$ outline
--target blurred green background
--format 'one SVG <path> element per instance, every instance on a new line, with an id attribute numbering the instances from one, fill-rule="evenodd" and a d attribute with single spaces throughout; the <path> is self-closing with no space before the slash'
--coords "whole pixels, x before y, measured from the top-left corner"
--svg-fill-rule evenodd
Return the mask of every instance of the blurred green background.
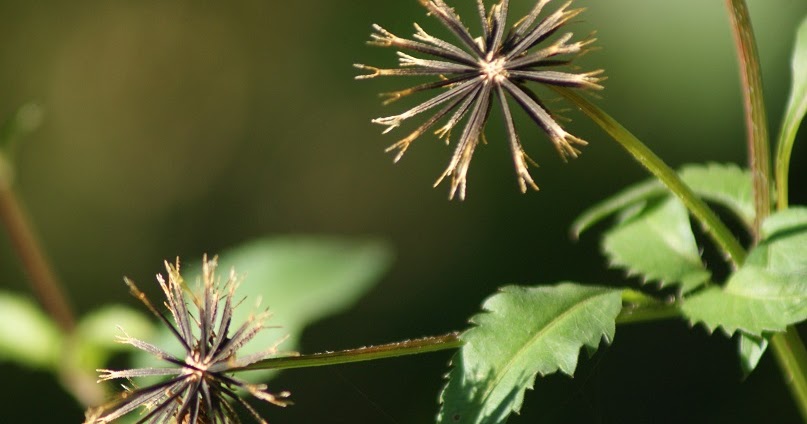
<path id="1" fill-rule="evenodd" d="M 281 234 L 371 235 L 389 240 L 398 252 L 392 270 L 355 309 L 309 328 L 302 339 L 302 352 L 340 349 L 462 329 L 485 297 L 503 284 L 535 284 L 569 280 L 600 284 L 619 284 L 623 275 L 606 269 L 593 232 L 574 244 L 567 235 L 569 224 L 587 205 L 645 177 L 645 172 L 587 119 L 569 110 L 569 129 L 591 143 L 580 158 L 564 165 L 536 126 L 517 116 L 524 147 L 542 166 L 532 173 L 542 191 L 523 195 L 518 191 L 500 120 L 495 113 L 486 134 L 491 144 L 477 150 L 469 176 L 468 200 L 447 202 L 448 185 L 430 188 L 449 160 L 450 150 L 430 135 L 418 140 L 395 167 L 383 149 L 404 135 L 407 127 L 384 137 L 369 119 L 399 113 L 410 101 L 382 107 L 376 93 L 408 85 L 400 79 L 354 81 L 353 62 L 392 67 L 394 51 L 365 46 L 373 22 L 403 36 L 411 34 L 413 20 L 440 35 L 439 24 L 414 0 L 378 1 L 109 1 L 35 2 L 0 0 L 0 118 L 4 119 L 23 103 L 37 101 L 46 112 L 44 124 L 19 150 L 18 189 L 38 227 L 39 233 L 79 312 L 116 302 L 132 304 L 121 276 L 150 285 L 164 258 L 197 259 L 258 237 Z M 600 48 L 576 62 L 584 69 L 604 68 L 609 78 L 597 102 L 674 166 L 692 162 L 745 162 L 740 83 L 723 1 L 577 0 L 589 10 L 571 28 L 581 36 L 596 30 Z M 796 421 L 797 415 L 769 354 L 751 377 L 742 382 L 733 341 L 678 322 L 618 328 L 615 344 L 583 363 L 575 380 L 555 376 L 539 382 L 527 396 L 524 412 L 510 422 L 629 422 Z M 330 368 L 287 371 L 271 384 L 292 390 L 295 406 L 261 408 L 272 423 L 430 423 L 450 353 Z M 749 0 L 761 56 L 771 134 L 777 133 L 789 85 L 789 57 L 796 25 L 807 13 L 805 0 Z M 82 410 L 48 374 L 0 363 L 4 399 L 0 422 L 81 422 Z M 0 289 L 24 293 L 29 289 L 6 237 L 0 237 Z M 807 202 L 807 135 L 801 133 L 792 168 L 793 204 Z M 467 23 L 475 29 L 474 1 L 455 0 Z M 512 0 L 512 15 L 524 15 L 534 2 Z"/>

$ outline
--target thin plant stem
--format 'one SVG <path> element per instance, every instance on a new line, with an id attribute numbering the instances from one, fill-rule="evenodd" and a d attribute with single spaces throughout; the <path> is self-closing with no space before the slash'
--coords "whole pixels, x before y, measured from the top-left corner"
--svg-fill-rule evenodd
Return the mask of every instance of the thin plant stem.
<path id="1" fill-rule="evenodd" d="M 29 281 L 35 294 L 47 312 L 65 334 L 71 334 L 75 326 L 75 318 L 71 307 L 68 302 L 61 285 L 51 268 L 42 248 L 33 231 L 24 208 L 10 184 L 0 180 L 0 219 L 8 234 L 13 247 L 19 258 L 28 276 Z"/>
<path id="2" fill-rule="evenodd" d="M 339 351 L 296 356 L 290 356 L 267 359 L 233 371 L 240 371 L 264 369 L 286 369 L 334 365 L 375 360 L 454 349 L 461 347 L 463 343 L 459 337 L 459 333 L 454 332 L 443 335 L 410 340 L 386 344 Z"/>
<path id="3" fill-rule="evenodd" d="M 807 61 L 797 52 L 804 48 L 805 41 L 807 41 L 807 20 L 800 25 L 797 32 L 795 48 L 791 66 L 792 74 L 792 84 L 791 91 L 782 125 L 777 140 L 777 150 L 774 164 L 775 168 L 776 188 L 776 199 L 777 209 L 782 210 L 787 208 L 789 204 L 789 183 L 788 178 L 792 152 L 799 127 L 807 111 L 807 98 L 804 94 L 807 89 L 807 81 L 804 81 L 803 76 L 807 67 Z"/>
<path id="4" fill-rule="evenodd" d="M 749 164 L 752 172 L 756 215 L 754 231 L 755 242 L 759 240 L 761 223 L 770 213 L 771 206 L 770 193 L 770 152 L 759 58 L 749 12 L 745 0 L 726 0 L 740 66 L 748 141 Z M 789 326 L 784 333 L 777 333 L 771 337 L 771 345 L 786 384 L 790 391 L 804 420 L 807 421 L 807 351 L 794 326 Z M 780 209 L 787 206 L 787 190 L 786 185 L 777 189 L 777 204 Z M 779 185 L 786 178 L 787 164 L 777 163 L 777 176 Z M 784 177 L 780 176 L 782 167 L 785 173 Z"/>
<path id="5" fill-rule="evenodd" d="M 602 128 L 652 174 L 658 178 L 672 193 L 678 197 L 692 214 L 700 223 L 705 231 L 728 256 L 734 264 L 743 264 L 746 254 L 745 250 L 731 232 L 708 205 L 693 192 L 680 178 L 677 173 L 637 138 L 608 114 L 585 98 L 568 88 L 551 86 L 554 90 L 573 103 Z"/>
<path id="6" fill-rule="evenodd" d="M 804 378 L 807 373 L 807 350 L 796 329 L 794 326 L 789 326 L 784 333 L 777 333 L 772 336 L 770 342 L 776 359 L 781 369 L 785 382 L 796 402 L 798 408 L 803 420 L 807 422 L 807 379 Z"/>
<path id="7" fill-rule="evenodd" d="M 676 318 L 681 316 L 681 310 L 675 302 L 664 301 L 648 295 L 636 290 L 629 289 L 625 289 L 622 294 L 623 307 L 616 319 L 616 324 L 627 324 L 648 322 L 660 320 Z"/>
<path id="8" fill-rule="evenodd" d="M 681 317 L 681 311 L 676 305 L 658 305 L 660 306 L 646 307 L 641 307 L 633 309 L 624 307 L 616 319 L 616 323 L 621 325 L 628 324 L 643 323 L 662 320 L 677 318 Z"/>
<path id="9" fill-rule="evenodd" d="M 746 129 L 747 129 L 749 167 L 752 173 L 756 213 L 755 218 L 754 238 L 758 241 L 760 224 L 770 213 L 771 202 L 770 197 L 770 183 L 771 179 L 770 160 L 770 151 L 760 66 L 758 53 L 748 8 L 745 0 L 724 0 L 729 13 L 740 69 Z"/>
<path id="10" fill-rule="evenodd" d="M 0 220 L 6 231 L 25 271 L 28 275 L 28 281 L 44 309 L 53 319 L 65 336 L 65 350 L 67 357 L 75 353 L 74 340 L 75 318 L 71 307 L 59 281 L 52 270 L 41 246 L 36 238 L 24 208 L 10 184 L 10 179 L 0 179 Z M 94 383 L 94 379 L 72 366 L 73 360 L 62 361 L 59 371 L 62 383 L 71 393 L 85 405 L 97 404 L 104 396 L 98 385 Z"/>
<path id="11" fill-rule="evenodd" d="M 234 372 L 242 371 L 271 369 L 275 370 L 326 366 L 368 361 L 420 354 L 460 348 L 463 344 L 458 332 L 452 332 L 444 335 L 338 351 L 295 356 L 285 356 L 263 360 L 242 368 L 233 369 Z M 631 303 L 631 307 L 625 308 L 617 319 L 617 323 L 626 324 L 652 321 L 671 318 L 680 316 L 680 311 L 674 304 L 660 301 L 633 290 L 625 290 L 624 301 Z"/>
<path id="12" fill-rule="evenodd" d="M 782 133 L 779 138 L 777 149 L 775 171 L 777 195 L 776 203 L 778 211 L 788 208 L 789 204 L 789 196 L 788 191 L 789 183 L 788 179 L 791 156 L 795 141 L 796 133 L 799 127 L 800 118 L 796 119 L 793 115 L 799 114 L 803 116 L 805 110 L 807 110 L 807 97 L 805 97 L 803 102 L 799 105 L 800 109 L 797 113 L 790 112 L 782 129 Z"/>
<path id="13" fill-rule="evenodd" d="M 104 396 L 104 392 L 95 382 L 95 378 L 84 372 L 78 365 L 75 331 L 76 323 L 75 316 L 62 285 L 56 276 L 36 236 L 25 208 L 14 189 L 15 172 L 12 159 L 14 151 L 22 136 L 31 132 L 40 125 L 42 111 L 35 104 L 28 104 L 19 109 L 14 116 L 0 127 L 0 223 L 4 228 L 26 274 L 29 285 L 45 311 L 53 320 L 64 336 L 61 359 L 57 368 L 60 379 L 65 388 L 84 405 L 99 404 Z"/>

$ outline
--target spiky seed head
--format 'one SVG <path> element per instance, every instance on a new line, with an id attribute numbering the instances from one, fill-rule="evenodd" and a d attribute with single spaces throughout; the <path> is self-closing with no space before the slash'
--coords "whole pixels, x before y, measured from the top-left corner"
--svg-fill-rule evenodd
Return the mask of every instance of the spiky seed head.
<path id="1" fill-rule="evenodd" d="M 385 94 L 384 105 L 421 91 L 440 90 L 434 97 L 398 115 L 373 119 L 373 123 L 385 126 L 384 133 L 392 131 L 408 119 L 428 111 L 432 115 L 410 134 L 389 147 L 386 151 L 396 151 L 395 162 L 399 160 L 413 142 L 443 119 L 446 123 L 435 131 L 439 138 L 448 141 L 452 129 L 465 119 L 465 125 L 460 134 L 451 161 L 434 186 L 447 177 L 451 179 L 450 199 L 457 194 L 461 200 L 465 197 L 468 167 L 476 147 L 482 139 L 492 103 L 498 101 L 503 115 L 518 182 L 523 193 L 528 188 L 538 189 L 528 171 L 528 164 L 535 163 L 526 154 L 516 131 L 508 99 L 514 100 L 547 135 L 563 160 L 580 155 L 579 147 L 586 145 L 585 141 L 565 131 L 528 84 L 534 83 L 597 90 L 602 89 L 603 70 L 578 73 L 553 69 L 570 63 L 574 57 L 585 52 L 596 39 L 592 38 L 572 42 L 573 33 L 562 34 L 550 42 L 545 42 L 584 9 L 570 9 L 571 0 L 558 9 L 541 17 L 543 9 L 552 0 L 538 0 L 530 13 L 506 31 L 509 0 L 501 0 L 486 10 L 482 0 L 477 0 L 482 36 L 474 38 L 454 10 L 442 0 L 419 0 L 429 13 L 440 21 L 454 37 L 454 43 L 432 36 L 416 23 L 413 39 L 402 38 L 374 23 L 369 45 L 398 48 L 399 67 L 386 69 L 360 64 L 354 66 L 369 72 L 355 79 L 368 79 L 383 76 L 433 76 L 436 81 Z"/>
<path id="2" fill-rule="evenodd" d="M 249 383 L 234 377 L 232 372 L 277 354 L 279 345 L 284 338 L 260 353 L 242 356 L 238 354 L 239 350 L 260 332 L 267 328 L 265 322 L 269 317 L 268 309 L 252 315 L 238 327 L 232 325 L 233 311 L 239 302 L 233 299 L 238 281 L 235 271 L 231 271 L 223 285 L 216 273 L 217 259 L 208 260 L 206 255 L 203 260 L 203 271 L 200 294 L 186 294 L 186 287 L 179 269 L 179 260 L 174 265 L 166 262 L 167 280 L 161 274 L 156 277 L 166 297 L 165 305 L 171 318 L 153 305 L 145 294 L 130 279 L 124 279 L 131 291 L 173 334 L 183 349 L 183 355 L 175 355 L 147 342 L 133 338 L 124 332 L 118 341 L 149 353 L 171 366 L 163 368 L 140 368 L 120 370 L 100 369 L 99 382 L 121 378 L 131 382 L 135 378 L 166 375 L 169 379 L 144 387 L 128 387 L 117 397 L 106 404 L 88 410 L 85 416 L 85 424 L 110 423 L 136 410 L 144 410 L 138 423 L 224 424 L 241 422 L 233 404 L 240 404 L 258 423 L 266 423 L 249 403 L 240 397 L 238 391 L 242 390 L 261 400 L 280 406 L 288 405 L 289 392 L 270 393 L 265 385 Z M 188 296 L 194 307 L 189 309 Z"/>

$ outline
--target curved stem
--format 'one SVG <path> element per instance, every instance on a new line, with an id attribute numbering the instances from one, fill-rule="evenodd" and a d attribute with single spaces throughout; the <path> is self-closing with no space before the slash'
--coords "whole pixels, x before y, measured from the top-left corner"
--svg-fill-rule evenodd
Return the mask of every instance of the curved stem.
<path id="1" fill-rule="evenodd" d="M 770 213 L 770 150 L 768 138 L 759 58 L 747 5 L 745 0 L 725 0 L 731 21 L 736 48 L 739 58 L 742 82 L 746 125 L 748 134 L 748 146 L 749 164 L 752 171 L 756 213 L 754 237 L 758 242 L 761 223 Z M 798 407 L 803 419 L 807 422 L 807 351 L 794 326 L 789 326 L 784 333 L 777 333 L 771 337 L 771 345 L 785 381 Z M 787 208 L 787 171 L 791 146 L 780 144 L 777 165 L 777 204 L 780 209 Z"/>
<path id="2" fill-rule="evenodd" d="M 15 251 L 28 275 L 28 279 L 36 295 L 45 309 L 49 313 L 60 328 L 67 334 L 71 333 L 75 325 L 74 315 L 60 284 L 51 268 L 35 235 L 22 205 L 10 184 L 0 180 L 0 221 L 5 227 Z"/>
<path id="3" fill-rule="evenodd" d="M 788 191 L 789 183 L 788 179 L 789 175 L 789 169 L 792 151 L 795 143 L 795 139 L 798 128 L 805 110 L 807 110 L 807 98 L 806 96 L 796 112 L 792 110 L 796 108 L 787 108 L 790 112 L 785 119 L 777 147 L 775 172 L 777 195 L 777 209 L 782 210 L 788 208 L 789 204 L 789 196 Z"/>
<path id="4" fill-rule="evenodd" d="M 706 203 L 693 192 L 670 167 L 637 138 L 603 110 L 575 92 L 567 88 L 550 86 L 556 91 L 577 106 L 602 128 L 643 166 L 656 177 L 674 194 L 680 199 L 691 213 L 701 224 L 705 231 L 730 258 L 734 264 L 740 264 L 744 262 L 746 254 L 745 250 L 731 232 Z"/>
<path id="5" fill-rule="evenodd" d="M 761 73 L 757 48 L 748 10 L 745 0 L 725 0 L 731 21 L 731 25 L 739 61 L 744 105 L 745 119 L 748 141 L 748 149 L 749 167 L 752 173 L 756 210 L 754 232 L 755 240 L 759 237 L 759 228 L 762 221 L 770 214 L 770 151 L 764 102 Z"/>
<path id="6" fill-rule="evenodd" d="M 769 215 L 771 203 L 770 196 L 770 151 L 764 102 L 761 73 L 757 48 L 748 10 L 745 0 L 725 0 L 729 15 L 741 72 L 742 92 L 744 103 L 745 121 L 747 130 L 749 167 L 752 173 L 756 209 L 754 238 L 758 238 L 760 223 Z"/>
<path id="7" fill-rule="evenodd" d="M 624 308 L 616 318 L 616 323 L 621 325 L 624 324 L 630 324 L 650 322 L 668 319 L 679 318 L 681 315 L 680 309 L 673 305 L 663 305 L 665 306 L 647 307 L 643 307 L 634 309 Z"/>
<path id="8" fill-rule="evenodd" d="M 807 61 L 798 52 L 804 50 L 807 43 L 807 20 L 802 22 L 797 32 L 796 43 L 792 60 L 792 83 L 791 91 L 782 125 L 777 140 L 777 151 L 775 160 L 776 196 L 777 210 L 787 209 L 789 202 L 788 189 L 789 183 L 788 179 L 790 163 L 792 152 L 799 127 L 807 111 L 807 83 L 803 77 L 807 68 Z"/>
<path id="9" fill-rule="evenodd" d="M 771 338 L 771 346 L 775 356 L 783 374 L 783 377 L 795 400 L 803 420 L 807 422 L 807 378 L 807 351 L 795 327 L 791 326 L 783 333 L 776 333 Z"/>
<path id="10" fill-rule="evenodd" d="M 329 352 L 306 355 L 272 358 L 261 361 L 242 368 L 237 369 L 233 371 L 242 371 L 264 369 L 287 369 L 334 365 L 405 356 L 459 348 L 463 343 L 459 337 L 459 333 L 455 332 L 443 335 L 410 340 L 405 341 L 333 352 Z"/>

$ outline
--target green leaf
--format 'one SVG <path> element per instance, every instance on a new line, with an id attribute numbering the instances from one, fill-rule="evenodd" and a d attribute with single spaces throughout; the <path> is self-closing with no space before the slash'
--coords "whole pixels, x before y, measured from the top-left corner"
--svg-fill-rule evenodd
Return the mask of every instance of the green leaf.
<path id="1" fill-rule="evenodd" d="M 585 231 L 602 220 L 619 212 L 650 199 L 663 196 L 668 193 L 661 183 L 656 180 L 653 179 L 632 185 L 615 195 L 603 201 L 588 209 L 573 222 L 571 230 L 572 235 L 577 239 Z"/>
<path id="2" fill-rule="evenodd" d="M 787 182 L 790 159 L 797 132 L 807 110 L 807 18 L 801 24 L 797 32 L 792 61 L 792 85 L 790 94 L 778 139 L 776 166 L 777 181 L 781 186 L 778 195 L 784 197 L 784 203 L 780 200 L 780 205 L 787 202 Z"/>
<path id="3" fill-rule="evenodd" d="M 111 356 L 117 352 L 130 350 L 130 346 L 117 342 L 117 337 L 121 335 L 121 329 L 133 337 L 144 340 L 153 337 L 157 330 L 156 325 L 150 320 L 150 316 L 143 312 L 119 305 L 104 307 L 88 314 L 81 319 L 77 326 L 74 339 L 75 356 L 78 366 L 82 369 L 93 370 L 103 367 Z"/>
<path id="4" fill-rule="evenodd" d="M 603 339 L 610 344 L 615 332 L 615 320 L 621 309 L 621 290 L 599 287 L 583 286 L 572 283 L 563 283 L 556 286 L 524 287 L 508 286 L 487 300 L 483 306 L 484 312 L 473 317 L 471 322 L 476 325 L 461 335 L 464 345 L 451 361 L 453 367 L 448 375 L 448 382 L 441 395 L 442 406 L 438 418 L 438 423 L 503 423 L 512 411 L 518 412 L 522 404 L 525 389 L 531 388 L 537 374 L 545 375 L 559 371 L 571 376 L 575 369 L 582 346 L 597 347 Z"/>
<path id="5" fill-rule="evenodd" d="M 27 103 L 16 110 L 14 114 L 4 121 L 0 126 L 0 150 L 8 151 L 13 149 L 16 143 L 23 137 L 36 130 L 41 124 L 43 117 L 43 110 L 39 105 L 32 103 Z"/>
<path id="6" fill-rule="evenodd" d="M 256 241 L 222 253 L 219 260 L 219 268 L 223 273 L 232 268 L 245 277 L 237 292 L 250 299 L 250 303 L 261 297 L 273 315 L 269 323 L 281 326 L 281 332 L 289 334 L 290 338 L 283 346 L 287 349 L 294 349 L 305 326 L 348 308 L 378 282 L 381 275 L 387 270 L 392 258 L 391 250 L 386 244 L 373 240 L 355 240 L 321 237 L 289 237 Z M 265 349 L 278 335 L 268 331 L 262 334 L 266 339 L 256 338 L 253 348 L 257 351 Z M 243 307 L 237 309 L 236 320 L 246 319 L 250 311 Z"/>
<path id="7" fill-rule="evenodd" d="M 234 311 L 233 322 L 237 326 L 258 309 L 268 308 L 272 315 L 266 325 L 278 327 L 261 331 L 251 342 L 238 351 L 240 356 L 267 350 L 283 337 L 289 337 L 279 348 L 282 352 L 294 351 L 305 327 L 323 318 L 347 309 L 372 287 L 391 263 L 391 249 L 384 243 L 374 240 L 357 240 L 323 237 L 294 237 L 290 236 L 253 241 L 219 255 L 219 275 L 224 276 L 233 268 L 242 278 L 235 297 L 247 299 Z M 163 327 L 155 344 L 174 352 L 169 346 L 178 346 L 169 331 Z M 194 271 L 200 270 L 198 266 L 183 267 L 182 273 L 191 288 L 195 287 Z M 255 371 L 242 376 L 254 380 L 264 379 L 274 371 Z M 142 365 L 154 365 L 153 358 L 143 353 L 138 363 Z"/>
<path id="8" fill-rule="evenodd" d="M 679 173 L 682 180 L 699 196 L 706 200 L 722 205 L 734 213 L 747 225 L 752 225 L 755 213 L 752 194 L 752 180 L 749 172 L 733 164 L 722 164 L 710 163 L 705 165 L 695 164 L 686 165 L 680 169 Z M 651 179 L 632 185 L 615 195 L 591 207 L 577 218 L 572 225 L 571 233 L 577 237 L 592 226 L 604 219 L 648 201 L 664 197 L 673 197 L 657 180 Z"/>
<path id="9" fill-rule="evenodd" d="M 647 280 L 658 281 L 663 287 L 673 284 L 680 284 L 683 292 L 688 292 L 708 281 L 711 275 L 701 261 L 698 247 L 691 229 L 688 213 L 683 205 L 677 199 L 670 197 L 664 200 L 652 202 L 605 234 L 603 241 L 603 250 L 608 256 L 612 264 L 624 268 L 632 275 L 641 275 Z"/>
<path id="10" fill-rule="evenodd" d="M 707 282 L 711 276 L 700 259 L 700 250 L 695 241 L 687 211 L 682 204 L 655 180 L 650 180 L 632 186 L 590 209 L 574 222 L 572 229 L 574 234 L 578 235 L 599 221 L 611 215 L 618 214 L 622 217 L 603 238 L 603 249 L 612 264 L 624 268 L 632 275 L 638 275 L 649 281 L 659 281 L 662 287 L 680 283 L 682 292 L 686 293 Z M 755 211 L 753 204 L 751 176 L 748 172 L 734 165 L 709 164 L 705 165 L 687 165 L 679 171 L 681 178 L 699 196 L 709 201 L 722 205 L 737 215 L 743 223 L 750 227 L 753 223 Z"/>
<path id="11" fill-rule="evenodd" d="M 765 337 L 752 336 L 741 332 L 739 340 L 739 351 L 743 376 L 745 377 L 749 376 L 756 367 L 767 349 L 768 341 Z"/>
<path id="12" fill-rule="evenodd" d="M 29 298 L 6 292 L 0 292 L 0 311 L 2 311 L 2 318 L 0 322 L 0 360 L 9 360 L 29 367 L 45 369 L 55 369 L 58 363 L 59 355 L 63 340 L 56 324 L 33 302 Z"/>
<path id="13" fill-rule="evenodd" d="M 17 146 L 22 138 L 37 129 L 41 125 L 43 114 L 42 109 L 37 105 L 32 103 L 28 103 L 16 110 L 10 117 L 0 124 L 0 186 L 10 186 L 14 180 L 15 174 L 15 167 L 13 161 Z"/>
<path id="14" fill-rule="evenodd" d="M 724 164 L 710 163 L 705 165 L 685 165 L 679 172 L 681 177 L 697 194 L 705 200 L 719 204 L 727 208 L 739 217 L 748 228 L 752 228 L 756 212 L 754 207 L 752 178 L 748 171 L 733 164 Z"/>
<path id="15" fill-rule="evenodd" d="M 774 214 L 769 217 L 762 223 L 761 232 L 761 236 L 766 239 L 773 239 L 779 236 L 793 235 L 793 233 L 804 231 L 807 226 L 807 207 L 793 207 Z M 803 259 L 805 262 L 798 262 L 803 265 L 807 260 L 807 257 L 803 256 L 796 256 L 797 259 Z M 789 268 L 791 266 L 784 264 Z"/>
<path id="16" fill-rule="evenodd" d="M 763 223 L 762 234 L 765 238 L 750 253 L 745 263 L 729 279 L 725 287 L 711 287 L 685 300 L 681 310 L 694 323 L 702 323 L 711 331 L 721 327 L 727 334 L 732 334 L 738 330 L 760 338 L 764 332 L 784 331 L 787 326 L 807 319 L 807 208 L 791 208 L 772 215 Z"/>

